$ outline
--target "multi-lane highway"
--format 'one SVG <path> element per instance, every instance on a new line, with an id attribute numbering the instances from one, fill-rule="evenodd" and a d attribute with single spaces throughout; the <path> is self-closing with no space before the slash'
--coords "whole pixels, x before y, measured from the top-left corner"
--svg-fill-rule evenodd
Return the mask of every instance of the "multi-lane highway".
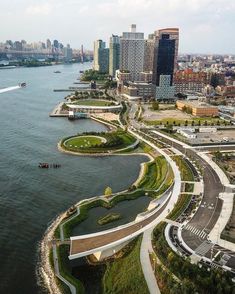
<path id="1" fill-rule="evenodd" d="M 134 114 L 137 108 L 135 103 L 133 103 L 130 113 L 130 122 L 132 126 L 142 132 L 143 135 L 147 135 L 156 140 L 158 140 L 180 151 L 183 155 L 187 157 L 198 166 L 199 166 L 203 174 L 204 190 L 201 204 L 192 219 L 182 229 L 182 236 L 183 240 L 190 249 L 200 256 L 205 256 L 210 258 L 216 255 L 219 250 L 229 255 L 229 259 L 226 265 L 234 269 L 235 271 L 235 256 L 234 252 L 225 249 L 208 241 L 208 236 L 215 225 L 220 215 L 223 203 L 221 199 L 219 199 L 219 194 L 224 192 L 233 193 L 232 189 L 228 187 L 224 187 L 218 175 L 208 162 L 200 156 L 200 149 L 191 148 L 155 130 L 148 128 L 143 128 L 143 124 L 140 125 L 136 120 L 135 122 Z M 211 147 L 203 147 L 203 151 L 218 150 L 230 150 L 235 147 L 229 146 L 223 146 L 219 147 L 213 146 Z M 188 250 L 182 246 L 179 240 L 175 240 L 174 236 L 176 236 L 173 231 L 179 229 L 177 227 L 171 230 L 171 237 L 175 243 L 178 243 L 178 247 L 181 245 L 185 255 L 189 254 Z M 195 169 L 193 168 L 194 177 L 195 175 Z M 196 176 L 198 179 L 199 175 Z"/>

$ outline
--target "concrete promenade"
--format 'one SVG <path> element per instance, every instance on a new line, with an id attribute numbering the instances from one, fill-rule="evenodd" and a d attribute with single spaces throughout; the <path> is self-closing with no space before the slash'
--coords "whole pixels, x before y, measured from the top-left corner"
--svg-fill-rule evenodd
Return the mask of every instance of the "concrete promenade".
<path id="1" fill-rule="evenodd" d="M 143 272 L 145 279 L 147 283 L 150 294 L 159 294 L 161 293 L 159 288 L 154 274 L 149 256 L 150 255 L 148 254 L 153 252 L 152 241 L 152 234 L 153 228 L 150 228 L 150 229 L 144 232 L 140 250 L 140 259 Z"/>
<path id="2" fill-rule="evenodd" d="M 154 221 L 149 229 L 144 232 L 141 247 L 140 258 L 143 272 L 150 292 L 150 294 L 160 294 L 160 290 L 157 284 L 155 276 L 152 267 L 149 255 L 150 252 L 153 252 L 152 243 L 152 237 L 151 237 L 153 230 L 156 226 L 158 224 L 166 218 L 168 214 L 173 208 L 178 199 L 181 189 L 181 179 L 180 172 L 178 167 L 172 159 L 166 152 L 155 146 L 155 145 L 134 132 L 129 130 L 133 135 L 142 140 L 149 145 L 155 150 L 164 156 L 171 166 L 174 174 L 175 181 L 172 196 L 167 206 L 158 218 Z"/>
<path id="3" fill-rule="evenodd" d="M 53 254 L 54 268 L 55 274 L 57 277 L 58 278 L 68 286 L 71 292 L 71 294 L 77 294 L 77 292 L 75 286 L 70 283 L 62 276 L 60 274 L 58 261 L 57 250 L 56 244 L 51 245 L 53 246 Z"/>

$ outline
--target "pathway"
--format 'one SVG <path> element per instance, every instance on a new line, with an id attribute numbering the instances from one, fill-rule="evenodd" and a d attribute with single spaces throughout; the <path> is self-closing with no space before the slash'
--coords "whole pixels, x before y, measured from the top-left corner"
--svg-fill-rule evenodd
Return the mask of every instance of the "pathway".
<path id="1" fill-rule="evenodd" d="M 77 292 L 75 286 L 70 283 L 64 278 L 60 274 L 58 260 L 57 252 L 57 248 L 55 243 L 53 243 L 53 257 L 54 265 L 55 275 L 63 282 L 69 287 L 71 294 L 77 294 Z"/>
<path id="2" fill-rule="evenodd" d="M 154 252 L 152 246 L 152 241 L 151 243 L 153 227 L 148 230 L 144 232 L 140 250 L 140 260 L 144 276 L 149 290 L 150 294 L 159 294 L 161 293 L 157 283 L 150 259 L 149 254 L 150 253 Z"/>

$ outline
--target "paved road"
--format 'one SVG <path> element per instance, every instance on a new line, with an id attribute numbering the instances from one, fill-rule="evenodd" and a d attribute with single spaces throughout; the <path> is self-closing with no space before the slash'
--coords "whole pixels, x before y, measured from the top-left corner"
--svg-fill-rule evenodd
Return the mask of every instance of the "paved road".
<path id="1" fill-rule="evenodd" d="M 230 255 L 230 259 L 226 265 L 234 269 L 235 269 L 235 259 L 234 252 L 225 249 L 220 246 L 211 244 L 207 241 L 207 237 L 210 232 L 216 223 L 220 215 L 223 203 L 221 199 L 218 198 L 220 193 L 225 192 L 231 193 L 232 189 L 222 185 L 221 181 L 216 172 L 211 166 L 208 162 L 203 159 L 196 153 L 197 151 L 193 149 L 187 149 L 180 144 L 177 143 L 165 138 L 160 133 L 154 132 L 154 137 L 159 139 L 164 142 L 179 150 L 186 155 L 196 162 L 200 166 L 203 168 L 204 192 L 203 199 L 201 204 L 196 213 L 189 223 L 183 228 L 182 233 L 182 237 L 187 246 L 188 246 L 198 254 L 210 258 L 212 253 L 213 257 L 219 251 L 223 252 Z M 231 147 L 226 147 L 223 148 L 226 150 L 228 149 L 231 150 Z"/>
<path id="2" fill-rule="evenodd" d="M 204 191 L 203 203 L 204 207 L 200 206 L 196 213 L 192 219 L 189 223 L 190 226 L 201 232 L 203 231 L 208 234 L 214 226 L 220 214 L 222 206 L 222 201 L 218 197 L 219 193 L 223 192 L 224 188 L 217 174 L 209 164 L 197 154 L 194 150 L 185 148 L 180 144 L 173 142 L 169 139 L 164 138 L 160 133 L 152 133 L 156 139 L 157 137 L 164 142 L 171 145 L 180 151 L 187 156 L 191 158 L 199 164 L 203 169 Z M 198 235 L 194 234 L 189 230 L 185 229 L 182 234 L 185 241 L 192 249 L 196 249 L 203 241 Z"/>

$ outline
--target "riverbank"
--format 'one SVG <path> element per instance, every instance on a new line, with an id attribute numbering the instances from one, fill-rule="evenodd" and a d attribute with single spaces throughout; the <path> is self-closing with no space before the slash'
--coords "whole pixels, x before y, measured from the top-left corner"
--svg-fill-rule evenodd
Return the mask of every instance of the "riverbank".
<path id="1" fill-rule="evenodd" d="M 45 280 L 55 286 L 56 284 L 55 274 L 56 273 L 52 274 L 53 270 L 50 264 L 49 257 L 50 253 L 51 245 L 55 236 L 56 232 L 60 226 L 65 220 L 69 221 L 72 219 L 71 215 L 68 211 L 72 210 L 76 211 L 74 217 L 79 216 L 81 212 L 81 208 L 88 204 L 88 209 L 93 206 L 97 201 L 97 205 L 101 204 L 100 200 L 106 205 L 114 205 L 118 202 L 128 200 L 130 194 L 131 199 L 145 195 L 145 191 L 141 189 L 136 189 L 135 185 L 142 182 L 146 174 L 150 174 L 153 172 L 145 168 L 146 163 L 141 165 L 140 173 L 137 180 L 132 185 L 131 190 L 125 190 L 124 193 L 120 192 L 108 197 L 104 195 L 98 196 L 91 199 L 85 199 L 80 201 L 75 205 L 60 216 L 55 220 L 46 234 L 42 243 L 41 247 L 46 253 L 42 257 L 43 259 L 41 272 Z M 62 147 L 62 145 L 59 141 L 58 146 L 59 151 L 65 152 L 73 155 L 86 156 L 101 156 L 106 155 L 110 156 L 117 155 L 121 156 L 142 155 L 148 156 L 152 163 L 154 159 L 150 154 L 146 153 L 137 153 L 133 152 L 120 154 L 116 154 L 116 152 L 122 152 L 129 151 L 130 145 L 127 148 L 115 150 L 115 152 L 101 153 L 81 153 L 65 150 Z M 104 121 L 100 121 L 101 123 L 110 125 L 110 123 Z M 52 294 L 54 289 L 49 289 Z M 79 213 L 76 214 L 76 212 L 79 208 Z M 66 238 L 70 237 L 66 233 Z M 153 185 L 154 189 L 158 186 Z M 68 220 L 68 215 L 71 219 Z M 165 176 L 161 178 L 164 180 Z M 60 291 L 55 293 L 61 293 Z M 82 217 L 83 220 L 83 214 Z"/>
<path id="2" fill-rule="evenodd" d="M 42 241 L 41 240 L 40 246 L 41 260 L 39 264 L 38 271 L 44 283 L 47 287 L 50 293 L 51 294 L 57 293 L 61 293 L 57 283 L 55 273 L 51 265 L 50 260 L 51 243 L 53 242 L 56 230 L 59 226 L 68 216 L 67 214 L 70 209 L 60 215 L 55 219 L 47 230 Z M 73 207 L 78 207 L 83 203 L 95 201 L 100 199 L 104 200 L 107 198 L 103 195 L 94 197 L 82 200 L 75 204 Z M 133 153 L 129 154 L 106 154 L 110 156 L 116 155 L 121 156 L 132 156 L 136 155 L 147 156 L 151 162 L 153 160 L 152 156 L 146 153 Z M 134 183 L 140 182 L 144 175 L 144 163 L 142 163 L 140 172 L 137 179 Z M 108 200 L 110 201 L 117 196 L 128 192 L 128 190 L 124 190 L 114 195 Z M 86 156 L 85 154 L 81 154 L 82 156 Z M 78 155 L 77 153 L 73 155 Z"/>

